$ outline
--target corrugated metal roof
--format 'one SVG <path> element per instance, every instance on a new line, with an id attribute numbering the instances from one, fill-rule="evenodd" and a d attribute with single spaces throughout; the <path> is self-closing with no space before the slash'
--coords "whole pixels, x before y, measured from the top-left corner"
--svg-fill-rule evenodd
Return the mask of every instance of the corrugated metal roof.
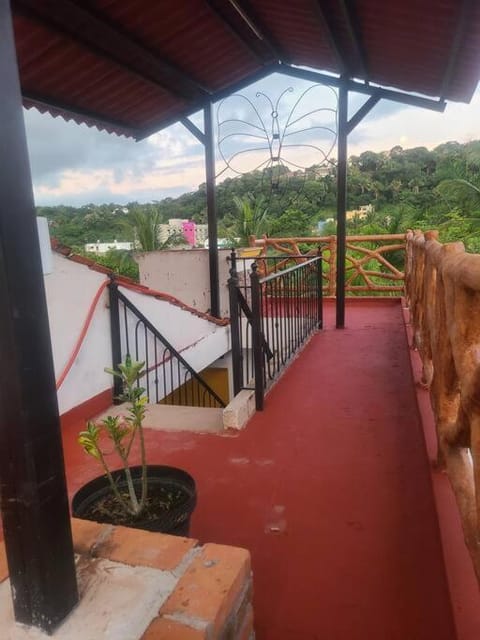
<path id="1" fill-rule="evenodd" d="M 205 101 L 278 61 L 338 73 L 403 90 L 458 101 L 469 101 L 480 77 L 480 3 L 470 0 L 355 0 L 297 0 L 288 3 L 274 0 L 87 0 L 13 0 L 14 23 L 21 81 L 26 105 L 110 131 L 139 137 L 198 109 Z"/>

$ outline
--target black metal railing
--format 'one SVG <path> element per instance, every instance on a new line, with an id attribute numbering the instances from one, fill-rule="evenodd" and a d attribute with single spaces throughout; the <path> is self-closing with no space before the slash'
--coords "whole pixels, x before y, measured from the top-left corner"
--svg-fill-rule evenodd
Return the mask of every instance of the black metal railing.
<path id="1" fill-rule="evenodd" d="M 205 407 L 225 407 L 225 403 L 218 395 L 132 302 L 118 290 L 118 285 L 113 281 L 110 285 L 110 307 L 112 334 L 112 351 L 114 365 L 124 361 L 127 355 L 137 361 L 145 362 L 145 372 L 138 385 L 144 387 L 150 402 L 173 405 Z M 114 395 L 121 395 L 121 381 L 115 380 Z"/>
<path id="2" fill-rule="evenodd" d="M 320 252 L 316 258 L 307 259 L 303 256 L 292 256 L 293 266 L 276 270 L 275 261 L 285 263 L 285 257 L 268 257 L 274 267 L 274 272 L 264 278 L 259 274 L 257 263 L 247 258 L 239 258 L 233 250 L 230 257 L 230 274 L 229 285 L 234 394 L 244 389 L 255 389 L 257 410 L 263 408 L 265 390 L 281 373 L 293 356 L 315 330 L 323 327 L 322 286 L 322 258 Z"/>

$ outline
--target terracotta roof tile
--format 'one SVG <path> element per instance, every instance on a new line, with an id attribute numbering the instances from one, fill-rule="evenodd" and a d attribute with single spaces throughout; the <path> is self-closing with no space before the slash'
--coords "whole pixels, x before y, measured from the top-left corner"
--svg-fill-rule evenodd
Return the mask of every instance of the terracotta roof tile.
<path id="1" fill-rule="evenodd" d="M 117 274 L 112 270 L 104 266 L 99 264 L 92 259 L 75 253 L 70 247 L 62 244 L 56 239 L 52 237 L 51 242 L 52 250 L 73 262 L 86 266 L 90 269 L 109 276 L 118 284 L 141 294 L 150 296 L 178 307 L 193 314 L 200 318 L 207 320 L 219 326 L 227 326 L 230 322 L 228 318 L 224 318 L 220 319 L 198 310 L 184 303 L 176 297 L 166 293 L 155 290 L 140 284 L 131 278 Z"/>

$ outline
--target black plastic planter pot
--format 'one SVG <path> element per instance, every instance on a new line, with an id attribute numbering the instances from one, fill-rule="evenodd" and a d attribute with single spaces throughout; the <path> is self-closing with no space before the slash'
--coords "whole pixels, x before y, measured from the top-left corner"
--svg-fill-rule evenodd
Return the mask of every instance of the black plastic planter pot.
<path id="1" fill-rule="evenodd" d="M 122 525 L 145 530 L 161 532 L 174 535 L 189 536 L 190 518 L 196 504 L 196 491 L 194 479 L 186 472 L 174 467 L 155 465 L 148 465 L 147 469 L 148 487 L 149 496 L 166 492 L 179 496 L 169 509 L 162 512 L 160 516 L 154 519 L 146 518 L 131 519 L 127 521 L 119 522 L 105 514 L 92 516 L 88 513 L 92 507 L 106 496 L 113 493 L 106 476 L 98 477 L 83 486 L 74 496 L 72 502 L 72 512 L 75 517 L 111 524 Z M 127 485 L 123 470 L 111 472 L 120 491 L 126 490 Z M 131 472 L 138 495 L 140 491 L 142 466 L 131 467 Z"/>

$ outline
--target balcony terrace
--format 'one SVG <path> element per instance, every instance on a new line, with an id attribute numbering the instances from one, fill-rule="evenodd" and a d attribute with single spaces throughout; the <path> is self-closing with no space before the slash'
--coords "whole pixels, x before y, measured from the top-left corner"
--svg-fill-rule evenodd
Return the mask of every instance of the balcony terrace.
<path id="1" fill-rule="evenodd" d="M 0 556 L 0 589 L 14 609 L 13 636 L 34 638 L 67 625 L 86 601 L 75 560 L 61 440 L 63 436 L 69 493 L 96 473 L 74 442 L 82 423 L 72 423 L 61 432 L 50 335 L 22 106 L 139 140 L 180 121 L 204 148 L 209 252 L 209 311 L 220 318 L 217 227 L 214 107 L 222 98 L 274 73 L 335 87 L 338 93 L 335 121 L 337 197 L 337 243 L 330 245 L 330 295 L 335 288 L 337 331 L 332 330 L 332 309 L 327 306 L 326 329 L 316 334 L 265 398 L 265 411 L 256 415 L 241 434 L 203 435 L 149 431 L 148 436 L 153 461 L 181 464 L 197 476 L 199 503 L 191 532 L 203 541 L 243 545 L 252 551 L 255 580 L 255 626 L 258 640 L 368 639 L 475 640 L 480 636 L 478 589 L 470 558 L 480 577 L 478 495 L 480 488 L 478 414 L 478 256 L 466 257 L 419 236 L 410 241 L 407 265 L 408 299 L 412 309 L 413 341 L 424 361 L 420 376 L 412 378 L 401 299 L 348 301 L 345 315 L 345 288 L 360 274 L 380 291 L 383 269 L 373 275 L 366 259 L 354 253 L 352 281 L 346 263 L 347 142 L 349 134 L 382 99 L 443 113 L 448 101 L 469 102 L 478 83 L 479 4 L 468 0 L 409 2 L 300 2 L 186 0 L 162 3 L 140 0 L 76 2 L 69 0 L 0 0 L 0 129 L 2 169 L 0 183 L 0 354 L 8 372 L 0 388 L 0 485 L 6 557 Z M 244 581 L 233 621 L 187 619 L 188 638 L 252 640 L 248 552 L 236 549 Z M 117 624 L 120 634 L 85 633 L 81 639 L 173 640 L 178 620 L 163 616 L 159 599 L 143 613 L 135 634 Z M 462 525 L 444 473 L 432 469 L 431 430 L 422 434 L 419 406 L 424 412 L 426 391 L 414 386 L 419 382 L 429 386 L 439 435 L 439 467 L 446 467 L 460 512 Z M 209 557 L 207 547 L 182 556 L 167 577 L 171 586 L 174 572 L 187 558 L 189 574 L 232 567 L 227 561 Z M 281 166 L 282 135 L 266 132 L 267 168 Z M 128 604 L 145 601 L 145 581 L 139 582 Z M 353 92 L 367 97 L 355 112 L 348 98 Z M 116 366 L 120 349 L 104 341 Z M 92 604 L 110 622 L 103 600 Z M 203 111 L 203 130 L 189 118 Z M 88 368 L 82 382 L 85 395 L 92 377 Z M 255 348 L 266 346 L 256 325 Z M 136 541 L 141 533 L 124 529 L 122 534 Z M 193 541 L 173 539 L 185 549 L 193 549 Z M 432 414 L 424 414 L 423 427 L 432 427 Z M 162 538 L 156 538 L 155 557 L 161 556 Z M 394 289 L 398 292 L 400 274 L 393 269 Z"/>
<path id="2" fill-rule="evenodd" d="M 251 552 L 254 577 L 254 601 L 256 640 L 367 639 L 463 640 L 479 636 L 480 616 L 476 583 L 459 530 L 458 519 L 445 475 L 432 470 L 431 457 L 427 452 L 416 392 L 424 404 L 426 391 L 419 389 L 413 376 L 402 304 L 400 298 L 347 299 L 347 328 L 341 332 L 334 330 L 333 300 L 326 301 L 325 331 L 317 332 L 267 396 L 264 412 L 258 412 L 243 431 L 218 435 L 148 430 L 148 447 L 152 463 L 171 464 L 185 468 L 195 476 L 200 495 L 190 534 L 198 539 L 248 548 Z M 84 422 L 70 424 L 63 433 L 69 494 L 98 473 L 96 466 L 80 449 L 75 439 Z M 428 438 L 428 413 L 425 422 Z"/>

